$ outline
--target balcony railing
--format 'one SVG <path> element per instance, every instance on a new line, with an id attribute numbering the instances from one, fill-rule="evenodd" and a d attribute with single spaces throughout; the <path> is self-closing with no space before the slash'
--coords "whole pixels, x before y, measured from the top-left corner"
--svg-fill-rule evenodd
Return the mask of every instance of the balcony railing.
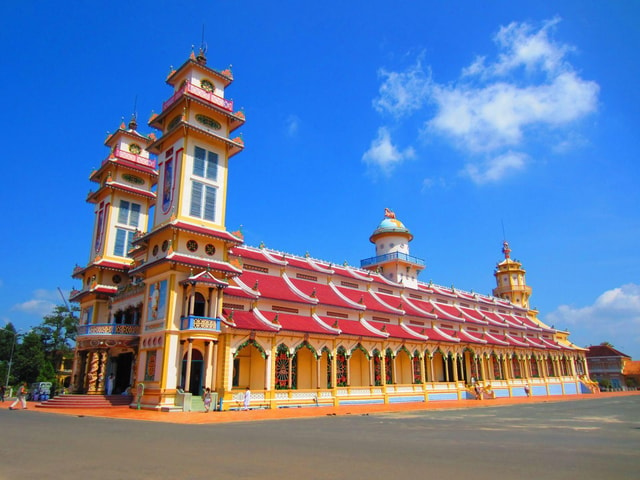
<path id="1" fill-rule="evenodd" d="M 207 331 L 220 332 L 220 318 L 197 316 L 190 315 L 181 317 L 181 330 L 200 330 Z"/>
<path id="2" fill-rule="evenodd" d="M 96 335 L 139 335 L 140 331 L 140 325 L 129 325 L 108 323 L 110 324 L 95 324 L 81 325 L 77 327 L 77 336 Z"/>
<path id="3" fill-rule="evenodd" d="M 393 252 L 387 254 L 368 258 L 361 261 L 361 267 L 365 267 L 369 266 L 383 263 L 395 260 L 401 260 L 409 262 L 415 265 L 425 266 L 425 260 L 399 252 Z"/>
<path id="4" fill-rule="evenodd" d="M 156 159 L 148 158 L 119 149 L 115 149 L 114 154 L 116 157 L 141 165 L 152 168 L 156 169 Z"/>
<path id="5" fill-rule="evenodd" d="M 174 93 L 171 98 L 164 102 L 162 107 L 163 111 L 169 107 L 185 93 L 189 93 L 216 105 L 231 112 L 233 111 L 233 101 L 225 99 L 215 94 L 190 83 L 187 83 Z"/>

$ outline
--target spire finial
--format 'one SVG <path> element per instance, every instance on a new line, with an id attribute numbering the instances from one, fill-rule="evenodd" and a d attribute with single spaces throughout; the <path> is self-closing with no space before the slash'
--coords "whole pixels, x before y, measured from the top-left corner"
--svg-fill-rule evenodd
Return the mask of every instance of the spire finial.
<path id="1" fill-rule="evenodd" d="M 202 30 L 202 36 L 201 43 L 198 54 L 196 57 L 197 62 L 202 65 L 206 65 L 207 59 L 206 60 L 206 55 L 207 47 L 204 39 L 205 35 L 205 26 L 203 23 Z"/>
<path id="2" fill-rule="evenodd" d="M 509 243 L 505 240 L 504 239 L 502 251 L 505 257 L 505 259 L 510 259 L 510 255 L 511 249 L 510 250 Z"/>

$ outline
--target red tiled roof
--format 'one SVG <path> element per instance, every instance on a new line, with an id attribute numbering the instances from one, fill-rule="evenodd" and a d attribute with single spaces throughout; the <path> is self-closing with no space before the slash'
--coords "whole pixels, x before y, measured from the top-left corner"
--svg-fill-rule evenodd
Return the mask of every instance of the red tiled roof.
<path id="1" fill-rule="evenodd" d="M 328 324 L 333 326 L 337 322 L 338 327 L 341 331 L 342 334 L 347 335 L 377 338 L 387 338 L 387 335 L 381 334 L 377 334 L 367 328 L 359 321 L 343 319 L 337 319 L 323 316 L 319 316 L 320 319 Z"/>
<path id="2" fill-rule="evenodd" d="M 255 294 L 252 294 L 237 286 L 231 285 L 226 287 L 224 291 L 224 296 L 230 296 L 244 298 L 253 299 L 258 298 L 259 295 Z"/>
<path id="3" fill-rule="evenodd" d="M 401 313 L 396 310 L 388 307 L 378 301 L 367 291 L 343 287 L 335 286 L 335 288 L 352 302 L 364 305 L 368 310 L 390 314 L 394 315 L 398 315 Z"/>
<path id="4" fill-rule="evenodd" d="M 462 307 L 458 307 L 463 314 L 465 318 L 468 323 L 472 323 L 484 325 L 488 325 L 488 321 L 484 317 L 482 313 L 472 308 Z"/>
<path id="5" fill-rule="evenodd" d="M 434 306 L 434 311 L 439 319 L 449 320 L 453 320 L 461 322 L 465 322 L 465 318 L 461 311 L 456 306 L 434 302 L 429 302 Z"/>
<path id="6" fill-rule="evenodd" d="M 333 306 L 354 309 L 354 306 L 349 303 L 342 298 L 336 292 L 331 286 L 324 283 L 319 283 L 306 280 L 290 278 L 290 281 L 301 291 L 305 294 L 312 297 L 315 291 L 315 296 L 319 301 L 319 305 Z"/>
<path id="7" fill-rule="evenodd" d="M 262 312 L 265 318 L 274 323 L 277 316 L 277 323 L 281 325 L 281 331 L 286 331 L 305 332 L 319 334 L 336 335 L 336 333 L 316 321 L 313 317 L 279 312 Z"/>
<path id="8" fill-rule="evenodd" d="M 274 325 L 270 325 L 257 318 L 253 311 L 227 310 L 223 310 L 223 314 L 227 321 L 233 325 L 230 328 L 271 332 L 276 332 L 280 329 Z"/>
<path id="9" fill-rule="evenodd" d="M 589 346 L 585 356 L 590 357 L 623 357 L 632 358 L 627 355 L 614 348 L 613 346 L 606 345 Z"/>
<path id="10" fill-rule="evenodd" d="M 270 275 L 246 270 L 240 275 L 239 279 L 243 284 L 252 289 L 256 290 L 256 282 L 257 284 L 257 289 L 261 297 L 266 298 L 283 301 L 308 304 L 313 303 L 298 295 L 290 289 L 285 280 L 280 276 Z"/>
<path id="11" fill-rule="evenodd" d="M 397 324 L 389 324 L 381 322 L 371 321 L 366 322 L 378 330 L 388 333 L 391 338 L 395 338 L 416 341 L 423 341 L 418 336 L 409 333 L 414 330 L 407 330 L 403 328 Z"/>

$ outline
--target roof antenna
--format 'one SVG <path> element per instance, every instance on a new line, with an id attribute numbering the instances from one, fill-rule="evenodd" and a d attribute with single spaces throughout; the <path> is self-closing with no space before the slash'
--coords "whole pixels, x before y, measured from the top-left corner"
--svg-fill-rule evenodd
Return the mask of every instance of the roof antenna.
<path id="1" fill-rule="evenodd" d="M 131 119 L 128 125 L 129 129 L 135 131 L 137 128 L 137 111 L 136 113 L 137 107 L 137 94 L 134 98 L 134 100 L 133 111 Z"/>
<path id="2" fill-rule="evenodd" d="M 196 56 L 196 60 L 202 65 L 206 65 L 206 58 L 207 46 L 204 39 L 205 35 L 205 26 L 203 23 L 202 29 L 202 33 L 201 46 L 200 46 L 198 55 Z"/>
<path id="3" fill-rule="evenodd" d="M 510 254 L 511 250 L 508 243 L 506 239 L 506 235 L 505 231 L 504 222 L 502 218 L 501 220 L 503 236 L 503 246 L 502 251 L 504 255 L 507 260 L 510 258 Z"/>

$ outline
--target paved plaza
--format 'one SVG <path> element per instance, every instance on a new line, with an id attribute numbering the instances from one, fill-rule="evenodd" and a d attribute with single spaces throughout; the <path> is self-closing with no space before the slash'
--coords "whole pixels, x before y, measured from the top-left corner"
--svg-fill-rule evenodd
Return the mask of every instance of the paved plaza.
<path id="1" fill-rule="evenodd" d="M 334 411 L 318 407 L 314 417 L 299 418 L 286 412 L 273 421 L 257 416 L 250 422 L 252 412 L 235 412 L 237 421 L 216 422 L 218 413 L 190 413 L 182 418 L 207 418 L 207 423 L 187 422 L 139 421 L 123 418 L 95 417 L 82 414 L 61 414 L 32 409 L 21 411 L 0 410 L 3 433 L 0 442 L 0 479 L 263 479 L 345 479 L 418 478 L 483 479 L 635 479 L 640 477 L 640 395 L 602 395 L 578 400 L 501 403 L 480 402 L 457 407 L 379 412 L 362 408 Z M 172 421 L 181 417 L 173 414 L 159 414 Z"/>

